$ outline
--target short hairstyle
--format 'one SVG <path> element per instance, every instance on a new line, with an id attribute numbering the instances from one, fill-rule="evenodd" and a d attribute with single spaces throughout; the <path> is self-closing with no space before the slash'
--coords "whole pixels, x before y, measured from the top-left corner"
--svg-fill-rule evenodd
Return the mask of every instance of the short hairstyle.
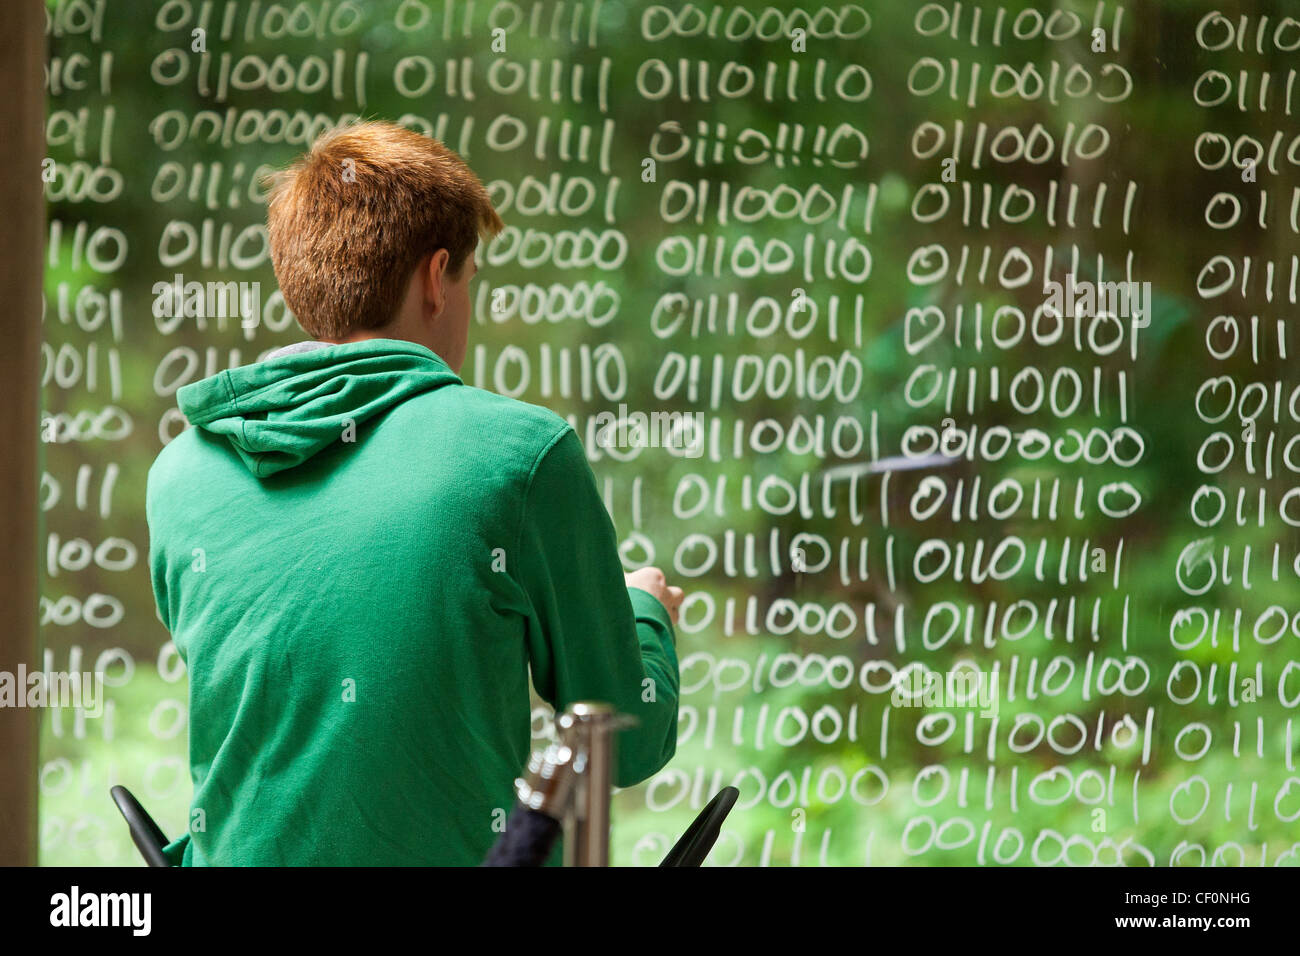
<path id="1" fill-rule="evenodd" d="M 448 274 L 457 279 L 481 237 L 490 238 L 505 228 L 481 182 L 456 153 L 438 141 L 390 122 L 367 121 L 332 128 L 319 136 L 304 156 L 271 177 L 267 217 L 271 260 L 284 299 L 305 332 L 317 339 L 341 339 L 354 332 L 379 328 L 394 319 L 414 270 L 424 257 L 441 248 L 449 250 Z"/>

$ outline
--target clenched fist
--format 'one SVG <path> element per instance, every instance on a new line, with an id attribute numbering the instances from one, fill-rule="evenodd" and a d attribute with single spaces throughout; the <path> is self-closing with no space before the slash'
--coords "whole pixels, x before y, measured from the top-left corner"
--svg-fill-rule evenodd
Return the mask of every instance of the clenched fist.
<path id="1" fill-rule="evenodd" d="M 636 587 L 653 595 L 667 610 L 674 625 L 678 623 L 678 611 L 685 595 L 681 588 L 668 586 L 663 570 L 655 567 L 646 567 L 624 575 L 627 587 Z"/>

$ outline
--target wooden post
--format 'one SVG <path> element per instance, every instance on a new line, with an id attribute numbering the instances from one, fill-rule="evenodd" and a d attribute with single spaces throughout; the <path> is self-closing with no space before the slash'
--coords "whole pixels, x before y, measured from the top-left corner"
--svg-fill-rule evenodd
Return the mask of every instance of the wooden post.
<path id="1" fill-rule="evenodd" d="M 0 593 L 0 669 L 16 676 L 20 662 L 29 671 L 39 667 L 37 622 L 38 592 L 39 347 L 45 218 L 41 162 L 44 155 L 45 100 L 43 74 L 45 55 L 45 4 L 18 0 L 8 6 L 0 41 L 0 137 L 5 145 L 0 151 L 0 263 L 0 328 L 4 329 L 0 360 L 0 380 L 5 390 L 0 406 Z M 42 712 L 31 708 L 0 707 L 0 865 L 35 865 L 37 861 L 37 790 L 39 729 Z"/>

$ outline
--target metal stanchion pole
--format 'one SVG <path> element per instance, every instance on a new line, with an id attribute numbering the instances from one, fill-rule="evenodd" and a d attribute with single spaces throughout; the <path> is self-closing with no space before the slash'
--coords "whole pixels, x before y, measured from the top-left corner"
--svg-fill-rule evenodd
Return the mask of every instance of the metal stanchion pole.
<path id="1" fill-rule="evenodd" d="M 509 828 L 485 860 L 487 866 L 536 866 L 545 861 L 551 851 L 560 825 L 564 836 L 564 866 L 609 866 L 612 780 L 616 763 L 615 733 L 621 728 L 637 723 L 635 718 L 617 713 L 611 706 L 596 702 L 578 702 L 556 718 L 558 741 L 530 758 L 527 777 L 516 779 L 516 791 L 520 806 L 511 815 Z M 699 867 L 717 839 L 722 822 L 738 799 L 739 790 L 729 786 L 717 793 L 660 865 L 667 867 Z"/>
<path id="2" fill-rule="evenodd" d="M 610 802 L 615 752 L 615 733 L 626 722 L 610 707 L 602 703 L 583 702 L 575 704 L 559 718 L 560 738 L 574 752 L 578 781 L 570 811 L 565 818 L 565 843 L 564 858 L 566 866 L 604 867 L 609 865 Z"/>

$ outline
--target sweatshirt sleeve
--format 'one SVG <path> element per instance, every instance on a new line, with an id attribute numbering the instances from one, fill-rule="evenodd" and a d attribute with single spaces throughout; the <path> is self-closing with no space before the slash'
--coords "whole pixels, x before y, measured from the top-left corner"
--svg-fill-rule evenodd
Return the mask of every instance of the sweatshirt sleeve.
<path id="1" fill-rule="evenodd" d="M 603 701 L 638 722 L 618 732 L 614 785 L 628 788 L 659 771 L 676 752 L 679 673 L 672 622 L 664 606 L 648 592 L 626 586 L 613 523 L 603 503 L 579 438 L 568 426 L 544 450 L 534 466 L 526 492 L 518 548 L 518 579 L 529 602 L 527 637 L 534 684 L 539 694 L 559 712 L 580 700 Z"/>
<path id="2" fill-rule="evenodd" d="M 158 523 L 156 519 L 156 480 L 151 468 L 146 484 L 146 517 L 149 533 L 149 547 L 148 558 L 157 617 L 170 634 L 172 631 L 169 596 L 167 591 L 166 574 L 166 563 L 162 550 Z"/>

